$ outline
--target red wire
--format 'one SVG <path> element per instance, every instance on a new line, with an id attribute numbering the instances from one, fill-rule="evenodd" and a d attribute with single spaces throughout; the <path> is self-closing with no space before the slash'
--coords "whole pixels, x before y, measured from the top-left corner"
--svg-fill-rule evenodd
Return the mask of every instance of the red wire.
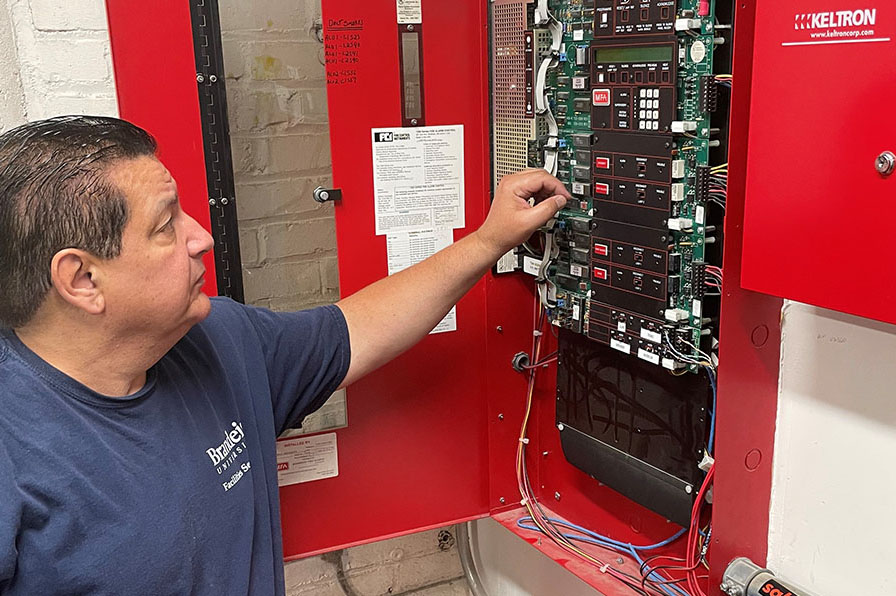
<path id="1" fill-rule="evenodd" d="M 699 584 L 698 578 L 696 570 L 699 565 L 699 561 L 696 556 L 697 552 L 700 522 L 700 514 L 707 490 L 712 483 L 714 475 L 714 464 L 709 470 L 699 491 L 692 509 L 691 523 L 688 534 L 687 547 L 687 559 L 686 564 L 689 569 L 687 573 L 687 580 L 688 587 L 694 596 L 706 596 Z"/>

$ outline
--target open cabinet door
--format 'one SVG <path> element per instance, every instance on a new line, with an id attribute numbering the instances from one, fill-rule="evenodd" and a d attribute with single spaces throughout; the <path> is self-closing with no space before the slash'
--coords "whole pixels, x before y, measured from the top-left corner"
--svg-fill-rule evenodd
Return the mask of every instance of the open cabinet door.
<path id="1" fill-rule="evenodd" d="M 339 475 L 334 478 L 286 487 L 281 491 L 285 554 L 287 558 L 486 515 L 488 502 L 488 451 L 485 392 L 485 284 L 481 281 L 456 307 L 456 330 L 433 334 L 403 356 L 347 389 L 348 427 L 337 431 Z M 335 208 L 341 295 L 347 296 L 387 275 L 387 236 L 376 234 L 372 128 L 462 126 L 465 211 L 464 227 L 446 231 L 456 240 L 476 229 L 483 219 L 488 203 L 486 3 L 426 3 L 422 17 L 410 1 L 408 14 L 399 14 L 394 0 L 323 0 L 323 11 L 334 188 L 342 190 Z M 408 246 L 388 248 L 394 258 L 410 257 Z M 402 89 L 401 51 L 407 66 L 407 93 Z M 411 86 L 421 78 L 423 89 L 419 96 Z M 402 110 L 406 98 L 410 111 Z"/>

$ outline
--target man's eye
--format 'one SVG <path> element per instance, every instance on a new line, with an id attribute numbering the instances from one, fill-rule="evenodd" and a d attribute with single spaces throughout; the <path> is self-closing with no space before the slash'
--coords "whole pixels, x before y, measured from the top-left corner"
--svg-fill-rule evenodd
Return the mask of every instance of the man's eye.
<path id="1" fill-rule="evenodd" d="M 173 219 L 169 219 L 160 229 L 159 231 L 161 232 L 165 232 L 169 231 L 174 228 L 173 227 Z"/>

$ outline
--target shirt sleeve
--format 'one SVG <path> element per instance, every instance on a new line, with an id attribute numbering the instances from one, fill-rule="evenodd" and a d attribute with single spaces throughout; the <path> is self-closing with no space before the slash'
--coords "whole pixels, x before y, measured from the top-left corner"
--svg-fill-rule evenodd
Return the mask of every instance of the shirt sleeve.
<path id="1" fill-rule="evenodd" d="M 0 594 L 4 593 L 10 582 L 14 577 L 18 560 L 17 539 L 22 517 L 22 503 L 21 494 L 16 486 L 14 470 L 11 461 L 3 444 L 0 441 Z"/>
<path id="2" fill-rule="evenodd" d="M 260 338 L 270 381 L 277 433 L 299 425 L 305 416 L 319 409 L 345 378 L 349 367 L 351 354 L 347 324 L 341 311 L 335 304 L 298 312 L 281 313 L 255 307 L 247 307 L 248 318 Z"/>

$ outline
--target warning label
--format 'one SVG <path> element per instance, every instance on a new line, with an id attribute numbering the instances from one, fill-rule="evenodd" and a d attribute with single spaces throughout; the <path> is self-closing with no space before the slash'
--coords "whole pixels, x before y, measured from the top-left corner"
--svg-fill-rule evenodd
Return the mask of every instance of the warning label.
<path id="1" fill-rule="evenodd" d="M 336 439 L 335 432 L 322 435 L 277 441 L 277 462 L 278 486 L 283 486 L 319 480 L 338 476 L 338 461 Z"/>

